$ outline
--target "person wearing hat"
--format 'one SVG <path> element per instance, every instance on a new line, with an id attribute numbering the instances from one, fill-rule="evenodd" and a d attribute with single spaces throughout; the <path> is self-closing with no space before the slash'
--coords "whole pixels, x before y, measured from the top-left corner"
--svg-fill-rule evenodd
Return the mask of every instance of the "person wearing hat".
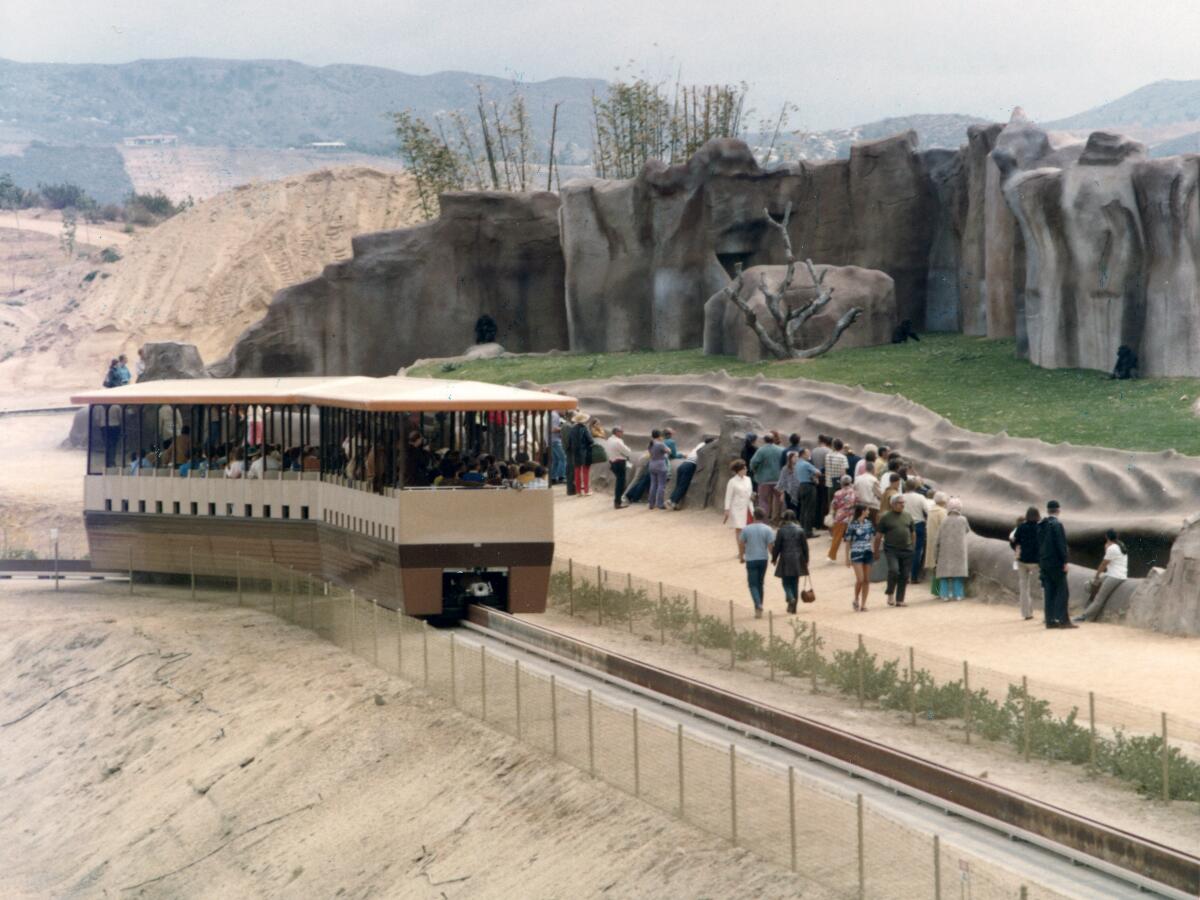
<path id="1" fill-rule="evenodd" d="M 914 524 L 912 517 L 904 511 L 904 496 L 895 492 L 890 498 L 889 510 L 881 515 L 878 520 L 874 551 L 878 557 L 881 543 L 887 561 L 887 579 L 886 594 L 888 606 L 905 606 L 905 593 L 913 556 Z"/>
<path id="2" fill-rule="evenodd" d="M 573 464 L 573 477 L 576 496 L 585 496 L 590 494 L 590 472 L 592 461 L 592 448 L 595 442 L 588 424 L 589 420 L 585 413 L 578 411 L 572 418 L 572 425 L 570 433 L 570 457 Z"/>
<path id="3" fill-rule="evenodd" d="M 965 598 L 965 584 L 969 574 L 968 556 L 969 524 L 962 512 L 962 501 L 955 496 L 947 501 L 945 518 L 938 530 L 937 566 L 934 573 L 941 584 L 940 595 L 944 601 L 959 600 Z"/>
<path id="4" fill-rule="evenodd" d="M 1058 518 L 1062 505 L 1056 500 L 1050 500 L 1046 506 L 1047 514 L 1038 525 L 1039 564 L 1040 578 L 1044 593 L 1045 628 L 1077 628 L 1069 619 L 1069 589 L 1067 580 L 1068 562 L 1068 546 L 1065 530 Z"/>
<path id="5" fill-rule="evenodd" d="M 627 469 L 632 457 L 632 452 L 623 439 L 624 433 L 622 426 L 615 425 L 605 443 L 609 464 L 615 480 L 614 493 L 614 508 L 619 509 L 629 506 L 623 500 L 627 476 Z"/>

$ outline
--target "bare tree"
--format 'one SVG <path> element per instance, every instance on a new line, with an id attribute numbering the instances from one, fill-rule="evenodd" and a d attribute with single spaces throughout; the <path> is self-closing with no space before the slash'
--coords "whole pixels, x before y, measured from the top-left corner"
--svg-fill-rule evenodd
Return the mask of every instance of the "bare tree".
<path id="1" fill-rule="evenodd" d="M 744 278 L 740 262 L 736 268 L 734 279 L 713 297 L 724 297 L 740 309 L 748 326 L 754 331 L 764 349 L 778 359 L 806 359 L 820 356 L 832 348 L 844 333 L 862 314 L 862 308 L 852 307 L 838 319 L 829 335 L 819 344 L 806 348 L 797 346 L 799 328 L 819 313 L 831 301 L 834 288 L 823 285 L 828 268 L 818 276 L 810 259 L 805 259 L 805 267 L 818 296 L 810 302 L 788 309 L 784 298 L 795 277 L 796 263 L 788 229 L 792 206 L 790 202 L 786 206 L 782 221 L 776 221 L 765 208 L 764 215 L 768 224 L 780 232 L 787 256 L 787 265 L 783 279 L 775 290 L 768 289 L 765 276 L 760 277 L 755 289 L 763 295 L 766 308 L 778 330 L 779 339 L 772 335 L 759 319 L 758 315 L 741 296 Z"/>

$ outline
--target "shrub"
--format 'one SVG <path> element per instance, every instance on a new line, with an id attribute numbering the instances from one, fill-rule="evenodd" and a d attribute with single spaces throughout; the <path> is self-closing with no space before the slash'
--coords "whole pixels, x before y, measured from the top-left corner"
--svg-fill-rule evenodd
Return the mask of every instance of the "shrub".
<path id="1" fill-rule="evenodd" d="M 118 261 L 122 258 L 121 255 L 116 248 L 110 246 L 102 249 L 100 253 L 100 260 L 105 263 L 114 263 Z"/>
<path id="2" fill-rule="evenodd" d="M 48 208 L 59 210 L 65 209 L 88 210 L 93 209 L 97 204 L 80 186 L 66 182 L 59 184 L 39 184 L 38 190 L 44 203 Z"/>

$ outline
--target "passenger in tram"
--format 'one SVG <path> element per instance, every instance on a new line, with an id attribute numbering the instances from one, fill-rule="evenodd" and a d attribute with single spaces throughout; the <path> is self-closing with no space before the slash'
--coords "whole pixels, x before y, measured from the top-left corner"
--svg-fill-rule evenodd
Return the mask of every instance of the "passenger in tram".
<path id="1" fill-rule="evenodd" d="M 282 470 L 282 456 L 278 445 L 272 445 L 265 457 L 264 467 L 267 472 L 277 472 Z"/>
<path id="2" fill-rule="evenodd" d="M 135 476 L 140 469 L 153 469 L 153 464 L 144 450 L 139 450 L 134 453 L 129 469 L 129 474 Z"/>
<path id="3" fill-rule="evenodd" d="M 232 479 L 240 479 L 244 477 L 245 473 L 245 469 L 243 459 L 243 450 L 239 447 L 235 447 L 230 454 L 230 458 L 225 468 L 225 477 Z"/>
<path id="4" fill-rule="evenodd" d="M 550 489 L 550 483 L 547 477 L 547 469 L 543 466 L 539 465 L 534 470 L 534 479 L 529 485 L 530 489 Z"/>
<path id="5" fill-rule="evenodd" d="M 302 462 L 302 471 L 307 472 L 319 472 L 321 468 L 320 460 L 315 447 L 310 446 L 305 450 Z"/>
<path id="6" fill-rule="evenodd" d="M 192 443 L 191 439 L 190 426 L 184 424 L 181 428 L 177 438 L 172 442 L 172 450 L 171 461 L 177 466 L 182 466 L 190 460 L 192 453 Z"/>
<path id="7" fill-rule="evenodd" d="M 164 448 L 168 445 L 165 443 L 169 440 L 173 441 L 176 436 L 181 433 L 183 425 L 182 418 L 179 410 L 165 403 L 158 408 L 158 436 Z"/>
<path id="8" fill-rule="evenodd" d="M 262 447 L 254 453 L 245 477 L 250 480 L 262 480 L 264 472 L 264 453 Z"/>

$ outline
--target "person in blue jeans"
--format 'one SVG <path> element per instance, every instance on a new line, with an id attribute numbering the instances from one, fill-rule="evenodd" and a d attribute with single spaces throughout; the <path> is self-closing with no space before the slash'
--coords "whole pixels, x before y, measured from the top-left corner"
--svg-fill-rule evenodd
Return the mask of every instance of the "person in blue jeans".
<path id="1" fill-rule="evenodd" d="M 754 522 L 742 529 L 739 540 L 743 547 L 749 590 L 755 609 L 755 618 L 762 618 L 763 597 L 765 577 L 771 549 L 776 533 L 766 522 L 766 512 L 761 508 L 754 508 Z"/>
<path id="2" fill-rule="evenodd" d="M 550 477 L 551 485 L 566 481 L 567 475 L 567 461 L 562 438 L 562 427 L 563 421 L 561 413 L 557 411 L 551 411 L 550 418 L 550 444 L 551 456 Z"/>

